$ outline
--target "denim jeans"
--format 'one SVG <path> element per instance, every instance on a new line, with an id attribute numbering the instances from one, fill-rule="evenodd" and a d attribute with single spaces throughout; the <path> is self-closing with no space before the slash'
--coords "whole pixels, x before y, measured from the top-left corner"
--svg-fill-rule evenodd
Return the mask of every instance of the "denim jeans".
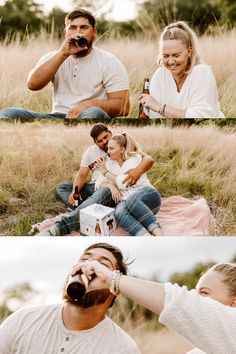
<path id="1" fill-rule="evenodd" d="M 159 193 L 153 188 L 149 187 L 145 187 L 140 190 L 132 194 L 125 200 L 117 204 L 115 211 L 115 216 L 117 220 L 124 229 L 129 232 L 130 236 L 141 236 L 147 232 L 147 231 L 151 233 L 155 228 L 160 227 L 159 223 L 156 219 L 155 215 L 160 208 L 161 202 L 161 198 Z"/>
<path id="2" fill-rule="evenodd" d="M 57 227 L 60 233 L 60 235 L 66 235 L 73 231 L 75 231 L 79 230 L 80 225 L 79 218 L 80 210 L 86 207 L 95 203 L 100 204 L 107 206 L 114 207 L 114 201 L 112 200 L 112 196 L 109 188 L 101 188 L 96 191 L 90 196 L 73 211 L 67 216 L 62 217 L 61 221 L 56 222 L 55 226 Z"/>
<path id="3" fill-rule="evenodd" d="M 58 113 L 44 113 L 36 112 L 18 108 L 5 108 L 1 110 L 0 111 L 0 118 L 17 118 L 15 119 L 23 118 L 27 119 L 28 118 L 42 118 L 46 119 L 51 118 L 66 118 L 66 114 Z M 81 119 L 109 119 L 110 117 L 105 111 L 97 107 L 90 107 L 86 109 L 76 118 Z"/>
<path id="4" fill-rule="evenodd" d="M 73 183 L 71 182 L 65 182 L 58 184 L 56 187 L 56 191 L 60 199 L 72 210 L 76 209 L 77 208 L 68 203 L 68 198 L 69 196 L 72 192 L 73 187 Z M 80 192 L 80 194 L 83 201 L 84 201 L 94 193 L 95 189 L 95 184 L 93 183 L 86 183 Z"/>

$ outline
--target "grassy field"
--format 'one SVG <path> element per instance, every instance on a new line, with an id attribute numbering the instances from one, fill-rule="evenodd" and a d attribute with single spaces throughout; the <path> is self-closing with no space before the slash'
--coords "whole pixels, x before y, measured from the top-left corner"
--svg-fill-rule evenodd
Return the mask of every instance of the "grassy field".
<path id="1" fill-rule="evenodd" d="M 67 126 L 57 122 L 41 122 L 37 121 L 32 123 L 6 122 L 0 122 L 1 147 L 0 154 L 0 235 L 25 235 L 31 230 L 31 225 L 66 210 L 64 206 L 57 198 L 55 194 L 55 186 L 60 182 L 73 179 L 74 173 L 78 170 L 83 152 L 92 142 L 89 136 L 91 125 L 85 124 Z M 219 128 L 211 124 L 206 126 L 172 127 L 162 125 L 138 127 L 126 126 L 111 126 L 113 133 L 127 131 L 139 142 L 143 149 L 155 159 L 155 164 L 148 174 L 150 180 L 163 196 L 180 195 L 187 197 L 204 196 L 211 208 L 217 223 L 215 235 L 236 235 L 236 229 L 236 138 L 236 129 L 232 127 Z"/>
<path id="2" fill-rule="evenodd" d="M 7 46 L 3 44 L 0 48 L 0 108 L 12 106 L 17 107 L 22 107 L 33 110 L 44 112 L 49 112 L 51 109 L 51 85 L 38 92 L 32 92 L 27 89 L 26 85 L 27 75 L 34 66 L 40 57 L 49 51 L 60 48 L 60 43 L 49 37 L 43 34 L 36 39 L 28 38 L 24 45 L 16 40 Z M 229 118 L 236 117 L 236 80 L 235 76 L 236 56 L 235 29 L 230 32 L 221 33 L 217 36 L 204 36 L 199 39 L 200 50 L 203 60 L 211 66 L 217 81 L 220 104 L 225 116 Z M 137 117 L 137 110 L 138 106 L 137 101 L 143 82 L 144 77 L 151 77 L 157 67 L 158 47 L 158 40 L 152 41 L 147 38 L 146 40 L 115 39 L 109 38 L 104 41 L 101 39 L 96 42 L 98 46 L 116 55 L 122 62 L 128 71 L 130 83 L 131 109 L 129 116 L 132 118 Z"/>

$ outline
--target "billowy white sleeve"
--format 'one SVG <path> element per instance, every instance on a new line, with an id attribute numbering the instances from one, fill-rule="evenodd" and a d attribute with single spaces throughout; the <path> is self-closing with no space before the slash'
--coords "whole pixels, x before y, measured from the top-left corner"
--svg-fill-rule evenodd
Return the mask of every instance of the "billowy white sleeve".
<path id="1" fill-rule="evenodd" d="M 188 81 L 189 89 L 189 96 L 188 100 L 189 102 L 186 108 L 186 113 L 185 118 L 224 118 L 219 106 L 217 88 L 215 79 L 213 74 L 210 68 L 206 65 L 197 65 L 189 78 L 189 83 Z"/>
<path id="2" fill-rule="evenodd" d="M 18 314 L 21 311 L 17 311 L 6 318 L 0 326 L 0 354 L 11 354 L 15 352 L 13 352 L 14 342 L 14 335 L 16 331 L 16 326 L 18 319 Z"/>
<path id="3" fill-rule="evenodd" d="M 185 286 L 181 287 L 176 284 L 167 283 L 165 286 L 165 295 L 164 308 L 158 320 L 172 330 L 180 334 L 192 344 L 208 354 L 229 354 L 236 353 L 236 308 L 224 305 L 213 299 L 201 296 L 194 290 L 189 291 Z"/>

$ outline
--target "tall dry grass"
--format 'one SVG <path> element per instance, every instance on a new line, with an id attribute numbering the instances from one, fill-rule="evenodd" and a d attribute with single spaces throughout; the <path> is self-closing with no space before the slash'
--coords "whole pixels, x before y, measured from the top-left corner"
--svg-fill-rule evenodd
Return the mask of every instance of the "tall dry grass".
<path id="1" fill-rule="evenodd" d="M 12 106 L 25 108 L 43 112 L 51 111 L 51 89 L 50 85 L 38 92 L 31 92 L 27 89 L 26 84 L 27 75 L 34 66 L 40 57 L 49 51 L 60 48 L 60 43 L 52 38 L 43 33 L 37 38 L 29 37 L 23 45 L 18 39 L 7 46 L 3 44 L 0 48 L 0 108 Z M 230 32 L 221 33 L 217 36 L 203 36 L 199 41 L 201 55 L 204 61 L 211 66 L 217 80 L 220 103 L 224 113 L 228 118 L 236 117 L 236 80 L 235 76 L 236 56 L 235 29 Z M 101 39 L 96 42 L 98 46 L 116 55 L 123 63 L 128 71 L 130 83 L 131 105 L 130 118 L 137 117 L 137 100 L 140 92 L 144 77 L 151 77 L 157 67 L 158 47 L 158 38 L 155 40 L 145 39 L 135 40 L 125 39 L 119 40 L 108 37 L 105 41 Z"/>
<path id="2" fill-rule="evenodd" d="M 66 208 L 55 197 L 55 187 L 57 183 L 68 180 L 72 180 L 75 172 L 79 167 L 81 157 L 84 151 L 92 142 L 88 135 L 92 125 L 65 126 L 61 123 L 46 122 L 20 123 L 1 122 L 0 127 L 1 142 L 0 161 L 0 179 L 1 183 L 0 196 L 0 235 L 25 235 L 30 229 L 32 224 L 50 216 L 54 216 Z M 188 197 L 204 196 L 207 200 L 217 221 L 216 235 L 236 235 L 236 138 L 235 128 L 228 128 L 220 129 L 213 125 L 209 126 L 174 127 L 162 126 L 147 126 L 140 128 L 116 126 L 111 127 L 113 133 L 127 131 L 139 142 L 143 149 L 155 159 L 155 164 L 148 174 L 150 180 L 163 196 L 180 195 Z"/>

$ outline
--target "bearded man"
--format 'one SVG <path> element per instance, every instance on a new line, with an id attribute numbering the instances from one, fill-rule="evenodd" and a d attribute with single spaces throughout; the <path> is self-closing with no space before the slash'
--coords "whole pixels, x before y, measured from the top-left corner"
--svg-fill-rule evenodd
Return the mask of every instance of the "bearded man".
<path id="1" fill-rule="evenodd" d="M 12 314 L 4 321 L 0 327 L 0 353 L 3 354 L 52 354 L 56 353 L 83 354 L 139 354 L 140 352 L 136 344 L 126 332 L 125 332 L 108 317 L 106 315 L 107 310 L 113 305 L 116 295 L 108 289 L 101 288 L 101 281 L 95 276 L 89 282 L 85 293 L 82 297 L 75 300 L 69 297 L 66 291 L 68 278 L 64 288 L 63 295 L 64 303 L 50 305 L 32 306 L 21 309 Z M 90 246 L 84 251 L 80 258 L 78 263 L 73 269 L 70 274 L 74 274 L 74 268 L 80 266 L 88 261 L 96 260 L 108 268 L 112 271 L 117 270 L 124 274 L 127 274 L 127 267 L 122 254 L 118 248 L 106 243 L 98 243 Z"/>

